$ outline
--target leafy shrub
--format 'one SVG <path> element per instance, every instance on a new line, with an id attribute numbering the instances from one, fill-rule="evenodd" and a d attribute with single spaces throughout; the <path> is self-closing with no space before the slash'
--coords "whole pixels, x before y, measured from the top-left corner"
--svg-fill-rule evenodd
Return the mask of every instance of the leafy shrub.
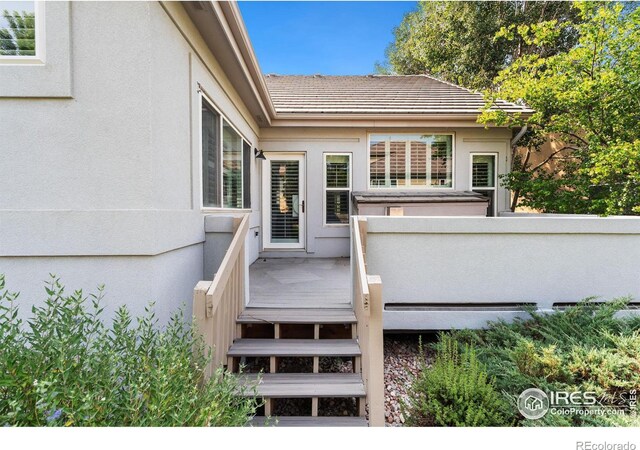
<path id="1" fill-rule="evenodd" d="M 405 406 L 408 425 L 468 426 L 503 426 L 509 423 L 509 405 L 495 388 L 493 380 L 489 378 L 483 365 L 479 362 L 472 346 L 467 345 L 461 348 L 456 340 L 447 334 L 442 334 L 440 341 L 437 345 L 435 359 L 432 366 L 428 367 L 424 356 L 420 364 L 420 370 L 409 391 L 409 400 Z"/>
<path id="2" fill-rule="evenodd" d="M 164 330 L 159 328 L 151 306 L 135 323 L 126 307 L 122 305 L 108 327 L 102 319 L 102 290 L 88 298 L 79 290 L 67 296 L 59 280 L 53 277 L 46 287 L 48 297 L 44 304 L 32 307 L 32 317 L 25 323 L 20 317 L 16 302 L 18 295 L 6 292 L 4 276 L 0 275 L 0 340 L 2 347 L 0 354 L 0 425 L 29 426 L 243 426 L 259 405 L 254 396 L 244 397 L 236 378 L 220 370 L 206 382 L 203 374 L 210 354 L 193 327 L 186 327 L 182 310 L 175 313 Z"/>
<path id="3" fill-rule="evenodd" d="M 604 303 L 596 303 L 591 299 L 587 299 L 575 306 L 548 314 L 530 310 L 530 319 L 518 319 L 511 323 L 501 321 L 490 324 L 486 330 L 468 330 L 453 332 L 455 338 L 466 344 L 475 346 L 478 358 L 485 365 L 490 376 L 495 380 L 496 386 L 512 403 L 515 412 L 517 396 L 527 388 L 536 387 L 546 391 L 593 392 L 606 402 L 612 400 L 622 401 L 629 391 L 640 388 L 640 316 L 621 317 L 618 313 L 625 308 L 629 300 L 623 298 Z M 565 416 L 548 414 L 537 420 L 526 420 L 518 415 L 521 426 L 555 426 L 640 425 L 640 420 L 629 416 L 590 416 L 577 414 Z"/>

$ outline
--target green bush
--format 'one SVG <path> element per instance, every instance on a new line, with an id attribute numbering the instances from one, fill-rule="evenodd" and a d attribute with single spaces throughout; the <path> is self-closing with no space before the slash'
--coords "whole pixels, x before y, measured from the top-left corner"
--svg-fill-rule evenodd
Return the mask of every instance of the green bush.
<path id="1" fill-rule="evenodd" d="M 502 321 L 490 324 L 486 330 L 468 330 L 453 332 L 455 338 L 466 344 L 475 346 L 478 358 L 486 367 L 489 374 L 495 381 L 497 387 L 513 404 L 512 410 L 516 411 L 516 398 L 527 388 L 536 387 L 545 391 L 593 392 L 606 403 L 610 401 L 622 401 L 629 391 L 640 388 L 640 316 L 620 317 L 617 313 L 627 306 L 629 299 L 619 299 L 604 303 L 597 303 L 589 298 L 573 307 L 547 314 L 543 314 L 530 310 L 530 318 L 507 323 Z M 527 426 L 581 426 L 640 425 L 640 420 L 631 416 L 588 416 L 577 413 L 569 416 L 561 416 L 549 414 L 538 420 L 526 420 L 518 414 L 519 425 Z"/>
<path id="2" fill-rule="evenodd" d="M 442 334 L 436 349 L 435 359 L 432 366 L 428 367 L 424 356 L 420 364 L 420 370 L 408 393 L 409 400 L 404 407 L 409 425 L 468 426 L 503 426 L 509 424 L 509 405 L 495 388 L 493 380 L 489 378 L 483 365 L 479 362 L 472 346 L 467 345 L 461 348 L 456 340 L 447 334 Z"/>
<path id="3" fill-rule="evenodd" d="M 210 355 L 194 328 L 186 325 L 182 310 L 175 313 L 165 328 L 159 328 L 151 306 L 145 315 L 134 321 L 125 306 L 120 307 L 108 326 L 102 318 L 102 287 L 97 295 L 85 297 L 81 290 L 67 296 L 60 282 L 54 276 L 46 287 L 48 297 L 44 304 L 32 307 L 32 315 L 25 323 L 20 317 L 16 302 L 18 295 L 6 291 L 4 276 L 0 275 L 0 425 L 39 426 L 243 426 L 259 405 L 254 396 L 243 397 L 243 390 L 233 376 L 220 370 L 208 380 L 204 381 L 204 371 Z"/>

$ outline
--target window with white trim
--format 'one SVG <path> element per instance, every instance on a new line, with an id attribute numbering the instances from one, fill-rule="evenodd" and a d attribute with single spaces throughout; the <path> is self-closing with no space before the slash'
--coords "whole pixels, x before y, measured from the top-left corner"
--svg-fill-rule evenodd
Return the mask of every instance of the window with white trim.
<path id="1" fill-rule="evenodd" d="M 15 62 L 21 60 L 27 60 L 36 58 L 39 53 L 39 36 L 42 32 L 42 27 L 39 22 L 40 18 L 41 20 L 38 2 L 32 1 L 9 1 L 7 2 L 0 2 L 0 61 L 8 61 Z"/>
<path id="2" fill-rule="evenodd" d="M 488 198 L 489 202 L 487 212 L 487 216 L 496 216 L 495 208 L 497 184 L 497 153 L 471 153 L 471 190 L 481 194 Z"/>
<path id="3" fill-rule="evenodd" d="M 201 132 L 202 154 L 202 206 L 206 208 L 250 208 L 250 194 L 249 190 L 250 182 L 250 158 L 251 146 L 227 120 L 213 106 L 205 97 L 201 95 Z"/>
<path id="4" fill-rule="evenodd" d="M 453 184 L 453 134 L 435 135 L 403 134 L 371 134 L 369 138 L 369 175 L 371 188 L 426 189 L 451 188 Z"/>
<path id="5" fill-rule="evenodd" d="M 348 225 L 350 212 L 351 172 L 351 153 L 324 153 L 324 170 L 325 210 L 324 214 L 325 218 L 324 225 Z"/>

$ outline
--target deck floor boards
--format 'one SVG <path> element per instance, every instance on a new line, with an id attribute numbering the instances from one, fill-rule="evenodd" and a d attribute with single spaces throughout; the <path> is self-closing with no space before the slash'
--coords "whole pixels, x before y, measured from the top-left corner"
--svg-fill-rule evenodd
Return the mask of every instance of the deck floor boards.
<path id="1" fill-rule="evenodd" d="M 260 258 L 249 267 L 250 284 L 250 294 L 249 307 L 258 308 L 351 308 L 350 263 L 349 258 L 276 258 L 264 259 Z"/>

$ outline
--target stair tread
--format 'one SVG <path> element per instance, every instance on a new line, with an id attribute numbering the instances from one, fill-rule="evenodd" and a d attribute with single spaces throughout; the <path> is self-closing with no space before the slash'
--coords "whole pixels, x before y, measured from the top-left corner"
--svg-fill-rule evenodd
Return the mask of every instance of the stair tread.
<path id="1" fill-rule="evenodd" d="M 365 427 L 369 425 L 365 417 L 320 417 L 298 416 L 293 416 L 273 417 L 267 418 L 263 416 L 256 416 L 249 422 L 249 426 L 257 427 L 268 426 L 291 427 Z"/>
<path id="2" fill-rule="evenodd" d="M 268 356 L 289 357 L 333 356 L 348 357 L 361 355 L 361 351 L 357 340 L 351 339 L 237 339 L 232 345 L 227 354 L 229 356 L 237 357 L 241 356 L 258 357 Z"/>
<path id="3" fill-rule="evenodd" d="M 286 308 L 246 308 L 239 316 L 237 322 L 242 324 L 271 323 L 322 324 L 344 324 L 357 322 L 354 312 L 351 308 L 333 308 L 329 309 L 309 308 L 300 308 L 296 309 Z"/>
<path id="4" fill-rule="evenodd" d="M 307 373 L 277 373 L 273 374 L 243 374 L 238 377 L 240 385 L 249 386 L 255 385 L 259 376 L 261 381 L 256 387 L 257 395 L 272 398 L 297 398 L 320 397 L 362 397 L 366 395 L 362 378 L 360 374 L 325 373 L 321 374 Z M 244 395 L 252 395 L 251 390 L 247 390 Z"/>

